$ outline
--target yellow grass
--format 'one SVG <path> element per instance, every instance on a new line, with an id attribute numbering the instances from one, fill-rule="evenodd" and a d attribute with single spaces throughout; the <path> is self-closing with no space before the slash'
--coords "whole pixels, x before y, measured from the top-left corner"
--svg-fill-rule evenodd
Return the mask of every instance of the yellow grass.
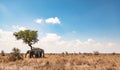
<path id="1" fill-rule="evenodd" d="M 120 70 L 120 55 L 113 55 L 111 54 L 107 55 L 109 54 L 101 55 L 103 54 L 95 55 L 91 55 L 93 54 L 87 55 L 82 54 L 78 55 L 64 55 L 60 54 L 56 55 L 49 54 L 45 55 L 45 58 L 24 58 L 24 60 L 14 61 L 16 62 L 10 62 L 6 59 L 8 59 L 8 56 L 0 56 L 0 70 Z"/>

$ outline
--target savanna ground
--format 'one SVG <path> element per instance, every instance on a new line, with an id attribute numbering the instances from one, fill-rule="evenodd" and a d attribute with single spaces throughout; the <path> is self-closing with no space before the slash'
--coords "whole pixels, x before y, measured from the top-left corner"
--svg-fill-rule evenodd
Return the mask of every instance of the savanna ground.
<path id="1" fill-rule="evenodd" d="M 0 56 L 0 70 L 120 70 L 120 54 L 114 54 L 116 55 L 108 54 L 101 54 L 97 55 L 89 54 L 73 54 L 75 55 L 71 54 L 67 55 L 59 54 L 46 54 L 44 58 L 31 58 L 31 59 L 27 57 L 28 58 L 23 58 L 23 60 L 13 61 L 11 61 L 7 60 L 9 55 L 4 56 Z"/>

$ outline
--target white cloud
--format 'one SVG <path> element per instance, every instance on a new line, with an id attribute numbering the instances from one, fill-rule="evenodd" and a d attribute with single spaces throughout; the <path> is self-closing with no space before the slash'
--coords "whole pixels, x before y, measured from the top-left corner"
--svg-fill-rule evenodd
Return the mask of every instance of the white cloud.
<path id="1" fill-rule="evenodd" d="M 114 52 L 112 51 L 120 52 L 118 49 L 119 48 L 118 45 L 114 45 L 113 43 L 109 43 L 105 42 L 104 43 L 95 41 L 94 39 L 90 38 L 86 41 L 80 41 L 79 39 L 75 40 L 71 40 L 67 41 L 66 40 L 62 40 L 62 37 L 56 34 L 46 34 L 46 36 L 42 37 L 36 46 L 41 46 L 39 47 L 43 48 L 48 52 L 62 52 L 66 51 L 71 52 L 91 52 L 95 51 L 104 52 Z"/>
<path id="2" fill-rule="evenodd" d="M 110 47 L 116 46 L 116 44 L 114 43 L 109 42 L 107 45 Z"/>
<path id="3" fill-rule="evenodd" d="M 41 41 L 48 42 L 54 42 L 58 41 L 61 37 L 56 34 L 48 33 L 47 33 L 45 38 L 44 36 L 41 40 Z"/>
<path id="4" fill-rule="evenodd" d="M 60 24 L 61 23 L 58 17 L 54 17 L 56 18 L 52 18 L 42 19 L 39 18 L 34 20 L 36 24 L 37 23 L 40 24 L 43 22 L 51 24 Z"/>
<path id="5" fill-rule="evenodd" d="M 93 39 L 89 38 L 87 41 L 90 43 L 94 43 L 95 41 Z"/>
<path id="6" fill-rule="evenodd" d="M 41 24 L 43 20 L 43 19 L 38 18 L 38 19 L 35 20 L 36 23 Z"/>
<path id="7" fill-rule="evenodd" d="M 94 45 L 94 46 L 99 47 L 103 46 L 103 44 L 99 42 L 96 42 Z"/>
<path id="8" fill-rule="evenodd" d="M 88 39 L 88 40 L 84 42 L 84 44 L 89 45 L 90 44 L 94 44 L 96 42 L 91 38 Z"/>
<path id="9" fill-rule="evenodd" d="M 26 30 L 28 28 L 21 26 L 17 25 L 13 25 L 12 28 L 16 30 Z"/>
<path id="10" fill-rule="evenodd" d="M 47 23 L 56 24 L 60 24 L 60 21 L 58 17 L 54 17 L 56 18 L 49 18 L 44 21 Z"/>
<path id="11" fill-rule="evenodd" d="M 4 30 L 0 29 L 0 41 L 5 41 L 9 40 L 10 41 L 14 39 L 9 37 L 11 36 L 9 35 L 12 35 L 12 32 L 6 31 L 2 31 Z"/>
<path id="12" fill-rule="evenodd" d="M 39 42 L 32 46 L 37 47 L 39 47 L 44 49 L 46 53 L 47 52 L 51 52 L 50 53 L 54 52 L 57 53 L 57 52 L 59 53 L 67 51 L 70 52 L 91 52 L 95 51 L 104 52 L 120 52 L 119 48 L 120 50 L 119 44 L 111 42 L 98 42 L 91 38 L 85 41 L 82 41 L 78 39 L 74 40 L 62 40 L 64 39 L 60 36 L 56 34 L 52 33 L 47 33 L 47 34 L 39 39 Z M 0 51 L 3 50 L 6 52 L 10 52 L 11 51 L 13 47 L 15 47 L 19 48 L 22 52 L 26 52 L 29 48 L 30 50 L 29 46 L 23 43 L 22 40 L 16 40 L 14 36 L 13 37 L 13 32 L 9 31 L 7 31 L 0 29 Z"/>
<path id="13" fill-rule="evenodd" d="M 0 51 L 3 50 L 8 53 L 8 52 L 12 52 L 10 51 L 15 47 L 19 48 L 21 51 L 22 52 L 24 52 L 30 48 L 25 46 L 27 45 L 23 44 L 24 43 L 20 40 L 21 41 L 17 41 L 13 35 L 13 32 L 9 31 L 7 31 L 0 29 Z"/>

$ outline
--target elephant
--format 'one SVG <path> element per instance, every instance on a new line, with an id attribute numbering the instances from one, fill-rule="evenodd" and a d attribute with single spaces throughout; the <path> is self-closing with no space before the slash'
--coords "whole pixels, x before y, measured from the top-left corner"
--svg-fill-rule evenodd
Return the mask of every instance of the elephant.
<path id="1" fill-rule="evenodd" d="M 26 58 L 27 54 L 29 54 L 29 58 L 32 58 L 34 56 L 34 52 L 32 50 L 28 50 L 25 55 Z"/>
<path id="2" fill-rule="evenodd" d="M 44 57 L 44 50 L 40 48 L 34 48 L 31 50 L 33 50 L 36 58 L 43 57 Z"/>
<path id="3" fill-rule="evenodd" d="M 25 55 L 25 58 L 28 53 L 30 58 L 34 57 L 37 58 L 44 57 L 44 50 L 39 48 L 33 48 L 32 50 L 28 50 Z"/>

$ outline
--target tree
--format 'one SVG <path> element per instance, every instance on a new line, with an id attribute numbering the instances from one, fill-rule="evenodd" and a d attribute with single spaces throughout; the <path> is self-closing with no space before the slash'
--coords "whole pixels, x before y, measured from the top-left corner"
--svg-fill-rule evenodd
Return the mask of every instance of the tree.
<path id="1" fill-rule="evenodd" d="M 32 51 L 32 45 L 36 43 L 37 42 L 38 42 L 37 36 L 38 38 L 37 31 L 31 30 L 26 30 L 22 31 L 22 30 L 18 32 L 14 32 L 13 34 L 16 38 L 18 40 L 22 39 L 24 43 L 28 44 L 28 45 L 31 49 Z"/>

